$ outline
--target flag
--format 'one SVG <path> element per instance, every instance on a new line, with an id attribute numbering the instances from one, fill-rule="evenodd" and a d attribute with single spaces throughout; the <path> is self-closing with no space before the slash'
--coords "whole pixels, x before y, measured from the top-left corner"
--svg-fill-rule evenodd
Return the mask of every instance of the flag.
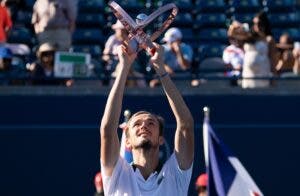
<path id="1" fill-rule="evenodd" d="M 131 149 L 127 148 L 126 145 L 126 137 L 125 133 L 126 129 L 125 130 L 126 124 L 126 122 L 124 122 L 118 126 L 123 130 L 122 133 L 120 149 L 120 156 L 124 158 L 128 163 L 132 163 L 133 161 L 132 153 Z"/>
<path id="2" fill-rule="evenodd" d="M 263 194 L 258 187 L 241 163 L 232 153 L 224 143 L 223 143 L 210 126 L 208 117 L 205 117 L 203 125 L 204 154 L 205 156 L 206 168 L 208 176 L 208 186 L 207 188 L 209 196 L 263 196 Z"/>

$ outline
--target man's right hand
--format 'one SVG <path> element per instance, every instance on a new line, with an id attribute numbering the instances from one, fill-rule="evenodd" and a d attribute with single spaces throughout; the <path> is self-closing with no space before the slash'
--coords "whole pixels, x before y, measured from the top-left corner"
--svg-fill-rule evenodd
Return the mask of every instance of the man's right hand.
<path id="1" fill-rule="evenodd" d="M 125 45 L 120 45 L 117 50 L 118 50 L 118 52 L 119 62 L 124 65 L 130 67 L 135 59 L 137 55 L 137 53 L 133 53 L 129 54 L 127 49 Z"/>

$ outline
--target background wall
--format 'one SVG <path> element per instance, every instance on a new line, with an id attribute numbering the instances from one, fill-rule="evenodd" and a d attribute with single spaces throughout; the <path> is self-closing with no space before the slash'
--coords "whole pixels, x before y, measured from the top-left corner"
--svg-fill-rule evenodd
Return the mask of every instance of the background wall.
<path id="1" fill-rule="evenodd" d="M 51 95 L 8 95 L 0 97 L 0 195 L 52 195 L 93 195 L 94 191 L 93 180 L 95 174 L 99 169 L 99 133 L 98 128 L 106 99 L 106 95 L 71 95 L 67 96 Z M 184 97 L 195 118 L 196 126 L 196 152 L 193 175 L 190 190 L 190 195 L 194 195 L 194 183 L 196 178 L 204 169 L 202 139 L 202 127 L 203 117 L 202 108 L 207 105 L 211 108 L 211 123 L 213 128 L 238 157 L 254 179 L 265 195 L 295 195 L 298 191 L 298 183 L 300 159 L 300 150 L 299 146 L 300 126 L 298 113 L 300 104 L 300 96 L 276 95 L 190 95 Z M 172 149 L 173 143 L 174 119 L 164 96 L 154 95 L 143 96 L 127 95 L 124 100 L 124 109 L 128 108 L 133 112 L 142 109 L 153 111 L 165 117 L 167 125 L 166 138 Z"/>

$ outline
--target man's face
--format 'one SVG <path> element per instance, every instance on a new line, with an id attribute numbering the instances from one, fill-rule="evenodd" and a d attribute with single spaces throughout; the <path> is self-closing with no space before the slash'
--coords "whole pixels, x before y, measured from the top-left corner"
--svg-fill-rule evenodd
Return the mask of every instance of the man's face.
<path id="1" fill-rule="evenodd" d="M 259 22 L 259 18 L 255 17 L 253 20 L 253 31 L 257 33 L 259 33 L 261 30 L 261 28 L 259 24 L 260 20 Z"/>
<path id="2" fill-rule="evenodd" d="M 157 148 L 160 146 L 159 145 L 163 144 L 163 137 L 159 135 L 159 124 L 158 119 L 154 116 L 150 114 L 140 114 L 136 116 L 133 117 L 130 121 L 128 125 L 128 135 L 127 142 L 126 142 L 128 147 L 134 149 L 142 148 L 145 149 Z"/>
<path id="3" fill-rule="evenodd" d="M 46 52 L 42 52 L 41 55 L 41 59 L 42 63 L 49 65 L 53 65 L 54 63 L 54 56 L 55 52 L 53 51 L 44 51 Z"/>

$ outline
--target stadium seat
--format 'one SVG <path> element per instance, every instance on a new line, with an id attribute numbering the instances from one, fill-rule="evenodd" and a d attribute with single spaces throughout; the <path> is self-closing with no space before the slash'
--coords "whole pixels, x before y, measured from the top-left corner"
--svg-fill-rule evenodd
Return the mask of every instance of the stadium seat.
<path id="1" fill-rule="evenodd" d="M 216 77 L 220 76 L 222 77 L 226 71 L 226 66 L 221 57 L 209 57 L 211 58 L 207 58 L 200 62 L 198 66 L 198 72 L 206 76 L 216 76 Z"/>
<path id="2" fill-rule="evenodd" d="M 102 32 L 100 28 L 99 29 L 93 28 L 77 28 L 74 33 L 73 36 L 73 43 L 76 44 L 97 44 L 102 45 L 104 42 L 104 37 Z"/>
<path id="3" fill-rule="evenodd" d="M 263 3 L 264 7 L 270 12 L 287 12 L 294 11 L 294 9 L 296 5 L 296 1 L 294 0 L 264 0 Z"/>
<path id="4" fill-rule="evenodd" d="M 213 73 L 217 74 L 224 73 L 225 69 L 225 65 L 222 59 L 223 50 L 227 46 L 223 44 L 206 44 L 208 45 L 203 45 L 198 48 L 196 55 L 196 60 L 198 63 L 198 71 L 201 73 Z"/>
<path id="5" fill-rule="evenodd" d="M 196 12 L 199 13 L 214 13 L 219 12 L 224 13 L 227 9 L 228 7 L 223 0 L 196 0 L 195 3 Z"/>
<path id="6" fill-rule="evenodd" d="M 172 24 L 172 26 L 175 26 L 180 28 L 181 27 L 193 27 L 194 23 L 192 16 L 190 13 L 179 13 L 175 18 L 175 19 Z"/>
<path id="7" fill-rule="evenodd" d="M 226 27 L 227 19 L 226 15 L 223 13 L 209 13 L 201 14 L 201 13 L 196 16 L 195 28 L 212 27 L 217 27 L 224 28 Z"/>
<path id="8" fill-rule="evenodd" d="M 144 12 L 143 8 L 144 9 L 146 5 L 137 0 L 123 0 L 119 2 L 120 6 L 127 12 L 130 12 L 136 15 L 137 14 L 141 13 L 141 10 L 144 14 Z"/>
<path id="9" fill-rule="evenodd" d="M 77 27 L 83 28 L 88 27 L 99 27 L 103 26 L 105 22 L 103 14 L 99 13 L 79 13 L 79 14 L 76 20 Z"/>
<path id="10" fill-rule="evenodd" d="M 182 37 L 183 42 L 191 42 L 196 41 L 196 37 L 193 30 L 190 28 L 180 28 L 181 31 L 183 35 L 183 39 Z"/>
<path id="11" fill-rule="evenodd" d="M 172 3 L 176 4 L 177 8 L 178 6 L 179 12 L 186 12 L 193 13 L 194 9 L 194 5 L 193 5 L 192 1 L 188 0 L 162 0 L 158 1 L 156 6 L 159 7 L 168 3 Z"/>
<path id="12" fill-rule="evenodd" d="M 262 9 L 263 9 L 261 2 L 258 0 L 230 0 L 229 3 L 230 9 L 232 13 L 238 13 L 253 12 L 257 12 Z"/>
<path id="13" fill-rule="evenodd" d="M 24 0 L 25 4 L 25 6 L 26 10 L 31 11 L 33 10 L 33 7 L 36 0 Z"/>
<path id="14" fill-rule="evenodd" d="M 201 62 L 204 59 L 214 57 L 222 57 L 223 53 L 223 51 L 227 45 L 223 44 L 205 44 L 207 45 L 203 45 L 199 47 L 198 48 L 198 52 Z"/>
<path id="15" fill-rule="evenodd" d="M 270 21 L 272 27 L 291 28 L 299 28 L 300 22 L 299 13 L 275 13 L 271 14 L 268 14 Z"/>
<path id="16" fill-rule="evenodd" d="M 85 12 L 99 12 L 104 10 L 104 0 L 79 0 L 78 5 L 78 13 Z"/>
<path id="17" fill-rule="evenodd" d="M 278 41 L 280 36 L 284 33 L 288 33 L 293 39 L 295 41 L 300 41 L 300 29 L 298 28 L 274 28 L 272 31 L 273 34 L 275 39 Z"/>
<path id="18" fill-rule="evenodd" d="M 207 28 L 205 29 L 200 29 L 198 33 L 197 38 L 201 43 L 208 43 L 217 42 L 224 43 L 228 43 L 227 30 L 226 28 Z"/>
<path id="19" fill-rule="evenodd" d="M 36 40 L 34 35 L 28 28 L 24 27 L 13 27 L 10 31 L 8 37 L 8 43 L 22 43 L 27 45 L 31 47 L 33 45 L 34 45 Z"/>
<path id="20" fill-rule="evenodd" d="M 100 58 L 102 54 L 102 51 L 100 46 L 98 45 L 88 44 L 90 45 L 76 45 L 72 46 L 73 52 L 82 52 L 91 54 L 92 57 L 97 59 L 101 59 Z"/>
<path id="21" fill-rule="evenodd" d="M 32 16 L 32 11 L 20 10 L 19 10 L 17 14 L 16 20 L 15 23 L 14 21 L 15 25 L 24 26 L 28 28 L 31 28 L 32 26 L 31 20 Z"/>
<path id="22" fill-rule="evenodd" d="M 256 13 L 234 13 L 231 18 L 231 20 L 236 20 L 242 23 L 246 23 L 251 24 L 254 17 Z"/>

